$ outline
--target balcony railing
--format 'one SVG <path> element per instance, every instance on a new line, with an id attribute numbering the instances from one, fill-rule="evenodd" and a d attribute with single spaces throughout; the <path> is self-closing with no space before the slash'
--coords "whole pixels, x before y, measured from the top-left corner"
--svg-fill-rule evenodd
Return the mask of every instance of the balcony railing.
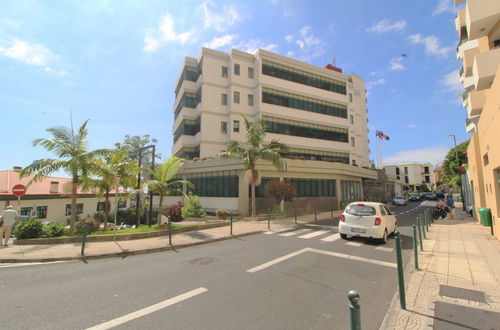
<path id="1" fill-rule="evenodd" d="M 464 67 L 462 66 L 459 72 L 459 76 L 462 76 L 464 73 Z"/>
<path id="2" fill-rule="evenodd" d="M 469 92 L 466 92 L 462 93 L 462 100 L 465 101 L 468 99 Z"/>

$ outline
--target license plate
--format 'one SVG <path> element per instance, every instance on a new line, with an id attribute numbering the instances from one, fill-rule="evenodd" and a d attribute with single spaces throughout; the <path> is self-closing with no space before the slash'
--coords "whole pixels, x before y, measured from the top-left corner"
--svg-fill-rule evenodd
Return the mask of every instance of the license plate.
<path id="1" fill-rule="evenodd" d="M 361 228 L 351 228 L 351 232 L 358 233 L 366 233 L 366 230 Z"/>

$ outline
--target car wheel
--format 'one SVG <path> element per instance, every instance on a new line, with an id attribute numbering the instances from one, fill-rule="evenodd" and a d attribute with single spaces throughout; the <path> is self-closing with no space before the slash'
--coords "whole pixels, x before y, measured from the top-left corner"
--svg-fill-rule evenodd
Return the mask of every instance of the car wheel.
<path id="1" fill-rule="evenodd" d="M 380 240 L 381 243 L 386 244 L 388 240 L 387 228 L 386 230 L 385 228 L 383 236 Z"/>
<path id="2" fill-rule="evenodd" d="M 343 239 L 347 239 L 347 234 L 344 234 L 340 233 L 340 237 Z"/>

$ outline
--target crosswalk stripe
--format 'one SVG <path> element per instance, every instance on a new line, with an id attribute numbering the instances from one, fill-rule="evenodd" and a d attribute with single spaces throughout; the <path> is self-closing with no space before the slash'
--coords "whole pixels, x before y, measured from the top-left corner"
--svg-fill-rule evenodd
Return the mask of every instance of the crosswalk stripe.
<path id="1" fill-rule="evenodd" d="M 271 231 L 267 231 L 262 234 L 269 235 L 273 234 L 275 233 Z"/>
<path id="2" fill-rule="evenodd" d="M 330 242 L 332 242 L 336 240 L 340 239 L 340 235 L 337 233 L 332 235 L 331 235 L 321 239 L 321 241 Z"/>
<path id="3" fill-rule="evenodd" d="M 388 252 L 392 252 L 394 250 L 393 248 L 383 247 L 376 247 L 375 250 L 379 250 Z"/>
<path id="4" fill-rule="evenodd" d="M 322 235 L 330 231 L 326 230 L 319 230 L 321 231 L 316 231 L 311 233 L 300 236 L 298 237 L 300 238 L 307 239 Z"/>
<path id="5" fill-rule="evenodd" d="M 359 246 L 363 245 L 363 243 L 355 242 L 349 242 L 345 243 L 346 245 L 359 247 Z"/>
<path id="6" fill-rule="evenodd" d="M 302 229 L 300 230 L 294 231 L 281 234 L 278 236 L 282 236 L 286 237 L 294 235 L 303 233 L 308 232 L 313 230 L 311 229 Z"/>

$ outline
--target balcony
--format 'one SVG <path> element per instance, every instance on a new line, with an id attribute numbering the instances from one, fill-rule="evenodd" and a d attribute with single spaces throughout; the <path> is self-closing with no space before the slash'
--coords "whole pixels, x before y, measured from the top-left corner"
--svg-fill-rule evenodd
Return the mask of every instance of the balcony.
<path id="1" fill-rule="evenodd" d="M 200 115 L 200 113 L 199 108 L 182 107 L 180 111 L 178 116 L 175 119 L 173 127 L 173 131 L 175 132 L 179 126 L 183 119 L 192 120 L 196 120 Z"/>
<path id="2" fill-rule="evenodd" d="M 459 60 L 463 60 L 464 54 L 464 52 L 474 48 L 478 47 L 478 40 L 474 39 L 475 40 L 461 40 L 458 45 L 457 50 L 457 59 Z"/>
<path id="3" fill-rule="evenodd" d="M 466 132 L 472 134 L 476 133 L 477 131 L 477 124 L 480 117 L 481 116 L 476 116 L 474 117 L 466 118 Z"/>
<path id="4" fill-rule="evenodd" d="M 496 48 L 487 52 L 477 54 L 474 60 L 473 69 L 474 84 L 477 91 L 490 88 L 496 73 L 497 69 L 500 64 L 500 48 Z"/>
<path id="5" fill-rule="evenodd" d="M 195 147 L 200 145 L 201 138 L 201 134 L 199 131 L 197 134 L 193 136 L 187 135 L 181 135 L 178 139 L 174 144 L 172 150 L 172 154 L 177 154 L 182 147 Z"/>
<path id="6" fill-rule="evenodd" d="M 463 65 L 462 67 L 464 71 L 465 77 L 467 77 L 471 75 L 474 61 L 476 55 L 479 54 L 479 47 L 471 47 L 463 51 L 463 58 L 462 56 Z M 477 39 L 476 42 L 477 44 Z"/>
<path id="7" fill-rule="evenodd" d="M 466 26 L 466 21 L 465 16 L 466 10 L 464 7 L 457 12 L 457 16 L 455 18 L 455 23 L 456 31 L 458 32 L 460 40 L 465 39 L 461 34 L 461 29 Z"/>
<path id="8" fill-rule="evenodd" d="M 464 103 L 462 103 L 464 108 L 467 108 L 468 104 L 468 96 L 469 92 L 466 92 L 462 93 L 462 102 Z"/>
<path id="9" fill-rule="evenodd" d="M 480 1 L 467 1 L 465 16 L 465 22 L 469 36 L 469 39 L 476 39 L 483 36 L 487 36 L 491 30 L 497 23 L 500 19 L 500 1 L 496 0 L 484 0 Z"/>
<path id="10" fill-rule="evenodd" d="M 467 110 L 468 114 L 468 118 L 480 115 L 484 106 L 486 99 L 486 91 L 488 90 L 484 90 L 480 91 L 472 91 L 468 93 Z"/>

